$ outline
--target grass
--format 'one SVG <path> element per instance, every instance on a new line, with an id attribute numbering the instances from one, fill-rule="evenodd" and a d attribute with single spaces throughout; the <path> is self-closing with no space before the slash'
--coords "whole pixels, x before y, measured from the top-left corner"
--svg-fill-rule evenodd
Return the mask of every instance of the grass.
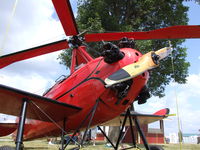
<path id="1" fill-rule="evenodd" d="M 46 150 L 44 149 L 53 150 L 58 150 L 60 145 L 56 144 L 52 145 L 49 145 L 47 139 L 39 139 L 41 140 L 25 141 L 24 144 L 25 150 L 34 150 L 32 149 L 39 150 Z M 105 147 L 105 142 L 96 142 L 96 146 L 88 145 L 87 146 L 82 148 L 82 150 L 112 150 L 112 148 Z M 13 147 L 15 146 L 15 144 L 10 137 L 1 137 L 0 140 L 0 146 L 4 146 L 5 145 Z M 182 146 L 182 150 L 200 150 L 200 145 L 196 144 L 183 144 Z M 164 149 L 165 150 L 180 150 L 179 144 L 163 144 L 161 145 Z M 77 147 L 76 145 L 71 144 L 65 149 L 71 149 Z M 145 150 L 145 149 L 142 144 L 138 146 L 142 149 L 140 150 Z M 131 145 L 125 144 L 123 145 L 126 147 L 130 146 Z M 132 148 L 131 150 L 137 150 L 133 148 Z"/>

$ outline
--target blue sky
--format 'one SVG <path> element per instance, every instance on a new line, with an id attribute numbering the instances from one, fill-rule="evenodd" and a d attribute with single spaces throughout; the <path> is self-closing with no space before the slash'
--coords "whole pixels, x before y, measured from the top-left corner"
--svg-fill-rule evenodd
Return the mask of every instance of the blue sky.
<path id="1" fill-rule="evenodd" d="M 14 18 L 13 18 L 9 33 L 4 48 L 1 53 L 5 54 L 43 44 L 58 40 L 63 38 L 64 32 L 58 19 L 55 19 L 55 12 L 51 1 L 42 0 L 38 1 L 33 0 L 25 1 L 21 0 L 18 4 Z M 144 106 L 136 106 L 137 111 L 152 113 L 162 108 L 168 107 L 171 109 L 171 113 L 176 113 L 174 94 L 175 88 L 177 93 L 180 106 L 180 111 L 183 128 L 183 132 L 191 133 L 196 133 L 200 127 L 199 128 L 200 121 L 195 118 L 200 118 L 200 108 L 199 110 L 200 102 L 199 98 L 200 96 L 200 66 L 199 68 L 200 60 L 200 51 L 199 49 L 200 39 L 185 40 L 187 41 L 182 45 L 188 48 L 188 55 L 187 59 L 191 64 L 189 71 L 188 83 L 184 85 L 179 85 L 172 83 L 166 88 L 166 96 L 161 99 L 154 97 L 149 100 Z M 59 75 L 68 73 L 64 66 L 60 65 L 57 59 L 59 52 L 53 53 L 28 60 L 16 63 L 0 70 L 0 83 L 31 92 L 40 94 L 44 92 L 46 88 L 53 84 L 56 79 Z M 3 36 L 5 33 L 6 24 L 11 14 L 11 10 L 13 5 L 13 0 L 7 0 L 0 4 L 0 45 L 3 40 Z M 200 6 L 191 1 L 189 2 L 185 2 L 184 4 L 190 7 L 189 14 L 189 25 L 200 25 L 199 15 L 200 13 Z M 170 117 L 171 121 L 166 121 L 165 124 L 167 134 L 171 132 L 177 132 L 177 122 L 176 117 Z M 75 11 L 76 9 L 76 1 L 72 0 L 72 6 Z"/>
<path id="2" fill-rule="evenodd" d="M 185 43 L 183 45 L 187 47 L 188 49 L 188 55 L 187 60 L 191 63 L 191 67 L 189 68 L 189 72 L 192 73 L 199 73 L 200 71 L 200 67 L 198 65 L 200 62 L 200 50 L 199 46 L 200 42 L 200 39 L 187 39 Z M 189 20 L 189 24 L 194 25 L 200 25 L 200 15 L 199 17 L 200 11 L 200 5 L 197 4 L 191 1 L 183 3 L 187 6 L 189 6 L 189 11 L 188 16 Z"/>

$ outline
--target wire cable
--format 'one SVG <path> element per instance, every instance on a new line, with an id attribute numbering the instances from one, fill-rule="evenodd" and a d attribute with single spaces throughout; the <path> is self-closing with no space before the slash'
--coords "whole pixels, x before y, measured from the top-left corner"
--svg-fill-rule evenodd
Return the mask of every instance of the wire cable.
<path id="1" fill-rule="evenodd" d="M 178 99 L 176 88 L 174 88 L 174 92 L 176 103 L 176 110 L 177 116 L 178 128 L 178 132 L 179 142 L 180 150 L 182 150 L 182 138 L 181 125 L 179 112 Z M 174 62 L 172 52 L 171 53 L 171 58 L 172 70 L 174 77 L 173 83 L 174 82 L 175 84 L 176 80 L 175 73 Z M 171 48 L 171 43 L 169 40 L 169 44 Z"/>

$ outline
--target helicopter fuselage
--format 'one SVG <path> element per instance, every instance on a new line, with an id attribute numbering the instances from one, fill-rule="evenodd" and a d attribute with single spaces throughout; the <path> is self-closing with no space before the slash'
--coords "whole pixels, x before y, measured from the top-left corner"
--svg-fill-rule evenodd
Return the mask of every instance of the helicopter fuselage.
<path id="1" fill-rule="evenodd" d="M 148 72 L 144 72 L 144 73 L 132 79 L 132 83 L 130 87 L 126 96 L 119 100 L 116 91 L 111 88 L 106 88 L 105 86 L 104 79 L 123 67 L 127 65 L 138 61 L 142 54 L 136 50 L 131 48 L 122 48 L 121 51 L 125 54 L 124 58 L 114 63 L 111 64 L 105 63 L 103 57 L 99 57 L 91 61 L 86 64 L 83 64 L 77 67 L 78 69 L 73 72 L 70 76 L 59 81 L 49 90 L 43 95 L 46 97 L 65 103 L 80 107 L 83 109 L 76 114 L 68 117 L 67 119 L 65 128 L 67 132 L 71 132 L 77 129 L 83 120 L 91 110 L 94 106 L 97 100 L 99 100 L 99 103 L 92 121 L 92 126 L 103 123 L 114 118 L 118 116 L 126 110 L 135 99 L 139 93 L 146 83 L 149 77 Z M 63 126 L 62 122 L 52 123 L 45 122 L 39 121 L 32 121 L 31 125 L 25 129 L 24 134 L 24 139 L 31 139 L 41 137 L 45 135 L 60 135 L 61 131 L 58 126 L 62 127 Z M 83 124 L 82 128 L 85 128 L 87 125 L 89 120 Z M 117 100 L 119 102 L 116 104 Z"/>

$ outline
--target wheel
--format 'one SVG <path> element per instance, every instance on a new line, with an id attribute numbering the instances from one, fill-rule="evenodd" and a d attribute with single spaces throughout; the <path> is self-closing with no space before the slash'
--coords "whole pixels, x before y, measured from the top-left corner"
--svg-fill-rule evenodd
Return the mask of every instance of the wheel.
<path id="1" fill-rule="evenodd" d="M 2 146 L 1 145 L 0 150 L 15 150 L 15 148 L 8 146 Z"/>
<path id="2" fill-rule="evenodd" d="M 150 150 L 165 150 L 161 147 L 163 146 L 155 145 L 149 145 Z"/>

